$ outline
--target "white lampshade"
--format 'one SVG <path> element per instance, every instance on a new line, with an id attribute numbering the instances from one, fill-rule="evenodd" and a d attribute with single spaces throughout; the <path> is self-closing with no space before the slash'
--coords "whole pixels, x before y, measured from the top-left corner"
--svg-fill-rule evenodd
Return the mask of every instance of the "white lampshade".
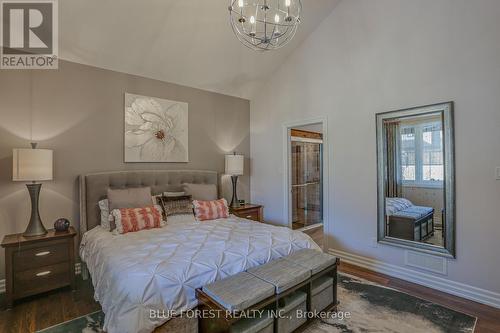
<path id="1" fill-rule="evenodd" d="M 244 167 L 244 155 L 230 154 L 232 155 L 226 155 L 225 158 L 225 173 L 229 175 L 233 175 L 238 176 L 243 175 Z"/>
<path id="2" fill-rule="evenodd" d="M 53 151 L 46 149 L 13 149 L 13 175 L 12 177 L 13 181 L 44 181 L 53 179 Z"/>

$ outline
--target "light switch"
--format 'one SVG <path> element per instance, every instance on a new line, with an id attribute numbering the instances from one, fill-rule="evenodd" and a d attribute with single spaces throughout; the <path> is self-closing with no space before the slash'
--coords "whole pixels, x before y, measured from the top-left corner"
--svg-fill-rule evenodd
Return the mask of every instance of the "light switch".
<path id="1" fill-rule="evenodd" d="M 496 180 L 500 180 L 500 167 L 496 167 Z"/>

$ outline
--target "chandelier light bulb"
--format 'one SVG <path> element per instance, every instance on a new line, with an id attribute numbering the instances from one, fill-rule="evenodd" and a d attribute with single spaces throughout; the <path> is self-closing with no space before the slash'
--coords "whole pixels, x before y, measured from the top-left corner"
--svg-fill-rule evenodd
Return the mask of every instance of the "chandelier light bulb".
<path id="1" fill-rule="evenodd" d="M 228 7 L 231 26 L 235 35 L 241 43 L 250 48 L 257 51 L 267 51 L 281 48 L 292 40 L 296 32 L 301 21 L 302 4 L 300 0 L 229 0 L 230 5 Z"/>

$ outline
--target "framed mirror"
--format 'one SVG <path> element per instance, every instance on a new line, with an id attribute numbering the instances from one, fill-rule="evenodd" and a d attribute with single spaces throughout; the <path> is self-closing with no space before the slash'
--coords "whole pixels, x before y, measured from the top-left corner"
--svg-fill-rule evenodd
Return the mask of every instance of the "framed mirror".
<path id="1" fill-rule="evenodd" d="M 376 114 L 377 140 L 378 198 L 378 242 L 448 257 L 455 257 L 455 201 L 453 102 L 438 104 Z"/>

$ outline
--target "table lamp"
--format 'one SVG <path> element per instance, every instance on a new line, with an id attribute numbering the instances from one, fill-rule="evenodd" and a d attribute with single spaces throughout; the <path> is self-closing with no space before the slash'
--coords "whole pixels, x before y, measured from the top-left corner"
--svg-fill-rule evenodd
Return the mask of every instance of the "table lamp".
<path id="1" fill-rule="evenodd" d="M 243 175 L 244 165 L 244 155 L 239 155 L 233 152 L 233 154 L 225 156 L 225 173 L 232 176 L 231 177 L 233 189 L 233 193 L 230 205 L 232 207 L 238 207 L 239 203 L 237 195 L 237 184 L 238 176 Z"/>
<path id="2" fill-rule="evenodd" d="M 53 179 L 53 151 L 46 149 L 37 149 L 36 144 L 32 144 L 32 149 L 13 149 L 13 181 L 30 181 L 30 184 L 26 184 L 31 198 L 31 217 L 28 226 L 22 236 L 28 237 L 44 235 L 48 232 L 43 225 L 39 213 L 39 195 L 42 184 L 36 182 L 51 180 Z"/>

